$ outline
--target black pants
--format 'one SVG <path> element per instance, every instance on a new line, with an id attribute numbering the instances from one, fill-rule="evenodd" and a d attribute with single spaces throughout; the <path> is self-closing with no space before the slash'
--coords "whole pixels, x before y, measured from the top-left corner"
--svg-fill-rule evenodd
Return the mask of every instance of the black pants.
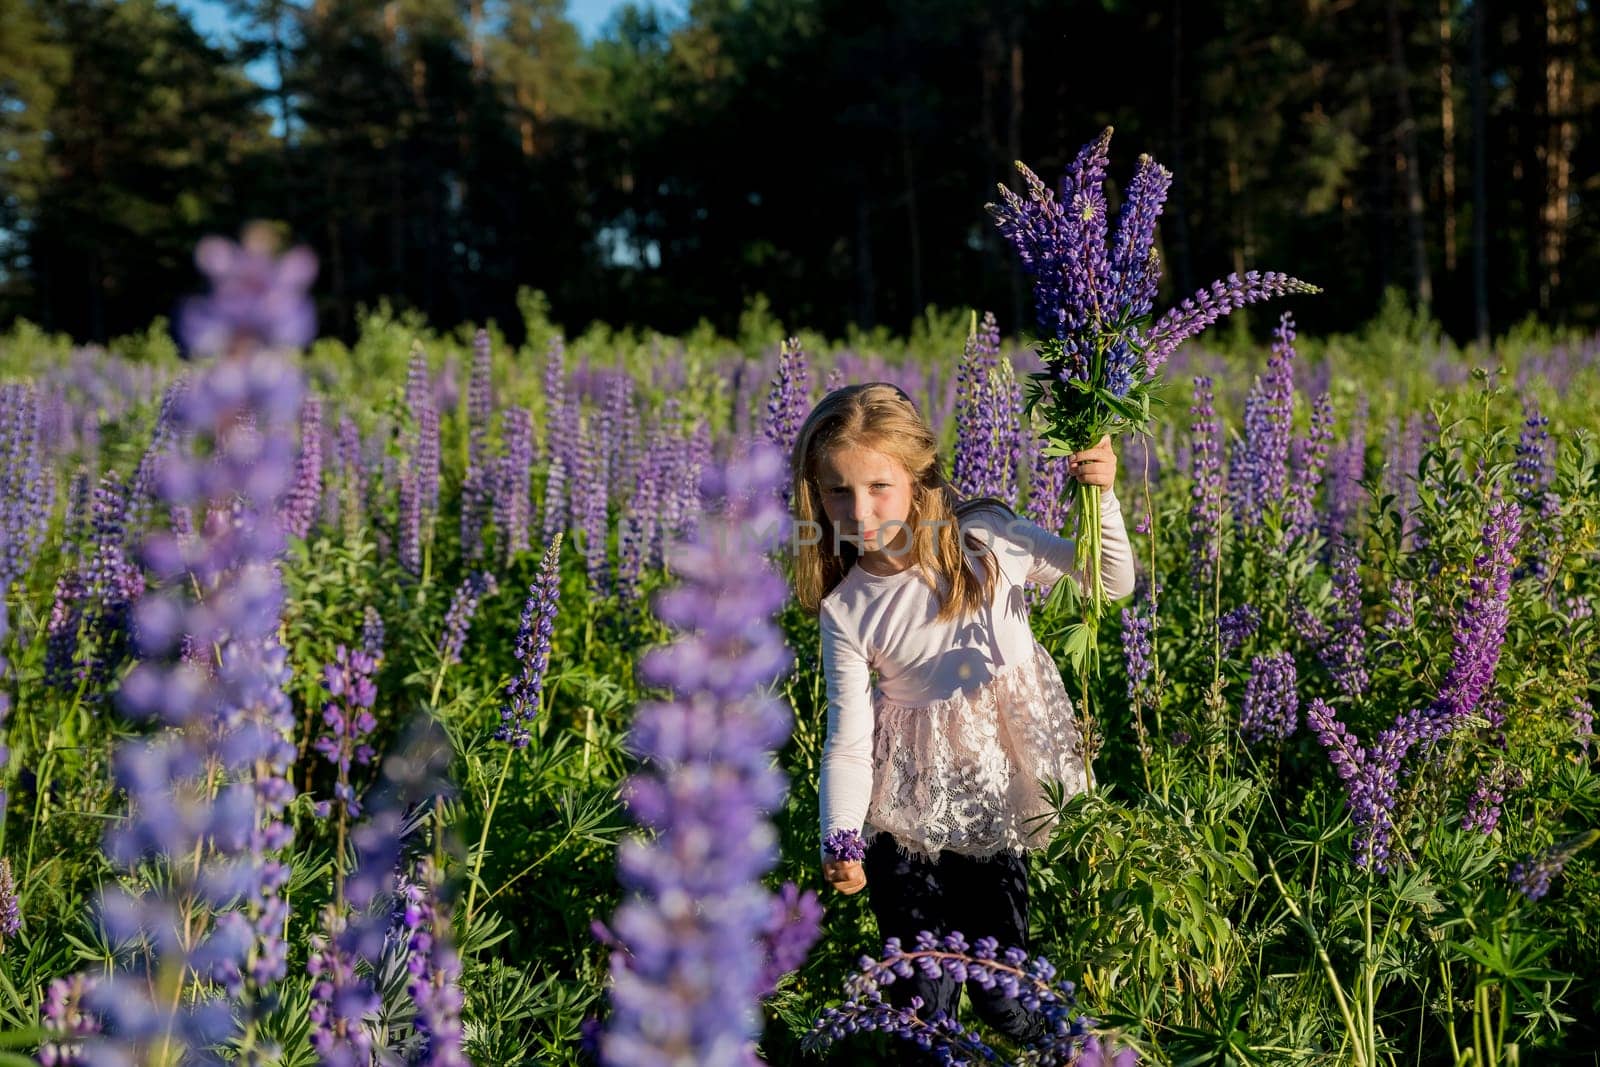
<path id="1" fill-rule="evenodd" d="M 879 832 L 870 843 L 864 860 L 869 905 L 876 916 L 883 939 L 899 937 L 904 951 L 914 951 L 918 931 L 927 930 L 939 937 L 959 930 L 971 946 L 979 937 L 996 937 L 1001 951 L 1009 947 L 1028 948 L 1028 860 L 1026 854 L 1007 851 L 983 860 L 942 851 L 934 862 L 901 857 L 891 835 Z M 985 990 L 973 979 L 966 980 L 967 994 L 977 1015 L 993 1029 L 1017 1041 L 1030 1041 L 1046 1033 L 1044 1016 L 1001 994 L 998 988 Z M 883 989 L 886 1001 L 897 1007 L 908 1008 L 912 996 L 921 996 L 925 1004 L 918 1014 L 926 1020 L 938 1009 L 955 1019 L 961 994 L 960 984 L 949 978 L 928 979 L 917 973 L 911 978 L 900 978 Z M 903 1063 L 934 1063 L 938 1061 L 907 1042 L 902 1042 Z"/>

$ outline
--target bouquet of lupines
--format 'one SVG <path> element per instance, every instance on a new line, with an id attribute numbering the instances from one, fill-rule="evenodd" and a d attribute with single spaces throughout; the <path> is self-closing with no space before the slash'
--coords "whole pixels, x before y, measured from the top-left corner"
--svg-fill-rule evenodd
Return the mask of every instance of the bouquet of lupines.
<path id="1" fill-rule="evenodd" d="M 1154 233 L 1173 175 L 1147 155 L 1141 156 L 1121 210 L 1115 234 L 1109 234 L 1104 186 L 1112 128 L 1082 148 L 1062 178 L 1056 195 L 1022 162 L 1015 163 L 1027 186 L 1026 197 L 1000 185 L 1001 203 L 986 206 L 1033 280 L 1039 352 L 1046 369 L 1027 376 L 1025 410 L 1029 416 L 1043 400 L 1046 421 L 1041 444 L 1047 456 L 1065 455 L 1094 446 L 1105 436 L 1148 431 L 1161 368 L 1178 346 L 1230 311 L 1269 297 L 1320 289 L 1282 273 L 1252 271 L 1211 284 L 1152 322 L 1152 308 L 1162 271 Z M 1069 632 L 1068 651 L 1076 665 L 1097 661 L 1095 635 L 1106 601 L 1101 581 L 1100 488 L 1079 483 L 1077 490 L 1079 529 L 1077 562 L 1088 578 L 1083 624 Z M 1057 597 L 1072 583 L 1057 583 Z"/>

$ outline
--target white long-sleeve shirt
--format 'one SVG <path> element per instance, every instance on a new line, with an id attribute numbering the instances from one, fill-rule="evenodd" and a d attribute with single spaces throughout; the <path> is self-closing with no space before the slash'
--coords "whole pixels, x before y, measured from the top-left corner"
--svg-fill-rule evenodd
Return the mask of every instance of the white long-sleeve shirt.
<path id="1" fill-rule="evenodd" d="M 819 769 L 822 836 L 835 829 L 889 830 L 907 853 L 931 855 L 943 848 L 976 856 L 1048 843 L 1048 827 L 1042 825 L 1038 777 L 1056 778 L 1079 792 L 1087 776 L 1071 706 L 1053 661 L 1032 636 L 1024 584 L 1050 587 L 1066 573 L 1083 580 L 1074 565 L 1075 544 L 1027 520 L 984 507 L 961 518 L 961 529 L 990 545 L 1000 569 L 989 604 L 967 618 L 936 621 L 940 600 L 926 575 L 916 566 L 885 577 L 854 566 L 820 604 L 821 660 L 828 695 L 827 736 Z M 1121 598 L 1133 591 L 1133 557 L 1117 498 L 1102 491 L 1102 582 L 1109 598 Z"/>

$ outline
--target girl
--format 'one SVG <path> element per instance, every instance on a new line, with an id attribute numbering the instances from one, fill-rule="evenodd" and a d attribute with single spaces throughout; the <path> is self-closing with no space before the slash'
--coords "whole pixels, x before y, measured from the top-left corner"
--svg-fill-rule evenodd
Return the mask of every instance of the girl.
<path id="1" fill-rule="evenodd" d="M 796 597 L 808 613 L 818 615 L 829 707 L 827 736 L 820 768 L 821 833 L 858 828 L 869 845 L 864 862 L 822 862 L 825 880 L 846 895 L 870 886 L 869 902 L 883 937 L 897 937 L 910 950 L 919 931 L 996 937 L 1001 947 L 1028 948 L 1027 852 L 1047 845 L 1055 825 L 1039 779 L 1056 779 L 1070 796 L 1086 788 L 1090 771 L 1067 693 L 1052 658 L 1033 637 L 1023 587 L 1026 581 L 1048 587 L 1073 569 L 1074 544 L 1030 522 L 991 497 L 961 502 L 942 474 L 935 435 L 903 391 L 886 382 L 835 389 L 818 404 L 802 426 L 791 457 L 796 528 L 821 535 L 798 543 L 795 561 Z M 1117 462 L 1108 439 L 1068 460 L 1072 476 L 1102 488 L 1103 580 L 1108 598 L 1127 596 L 1133 585 L 1132 555 L 1113 485 Z M 1044 1035 L 1043 1016 L 970 980 L 967 991 L 979 1016 L 1009 1037 L 1025 1041 Z M 903 1008 L 920 995 L 924 1020 L 939 1010 L 954 1018 L 961 990 L 953 980 L 918 977 L 888 986 L 890 1002 Z"/>

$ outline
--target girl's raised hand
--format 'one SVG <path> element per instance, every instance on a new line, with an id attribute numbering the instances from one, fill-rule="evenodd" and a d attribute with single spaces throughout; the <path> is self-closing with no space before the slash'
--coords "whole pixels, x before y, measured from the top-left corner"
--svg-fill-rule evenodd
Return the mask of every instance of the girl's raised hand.
<path id="1" fill-rule="evenodd" d="M 1107 489 L 1113 487 L 1118 461 L 1107 434 L 1092 448 L 1073 453 L 1069 458 L 1069 475 L 1082 483 Z"/>
<path id="2" fill-rule="evenodd" d="M 828 861 L 823 864 L 824 878 L 838 891 L 847 895 L 851 895 L 866 887 L 867 882 L 863 864 L 858 861 Z"/>

